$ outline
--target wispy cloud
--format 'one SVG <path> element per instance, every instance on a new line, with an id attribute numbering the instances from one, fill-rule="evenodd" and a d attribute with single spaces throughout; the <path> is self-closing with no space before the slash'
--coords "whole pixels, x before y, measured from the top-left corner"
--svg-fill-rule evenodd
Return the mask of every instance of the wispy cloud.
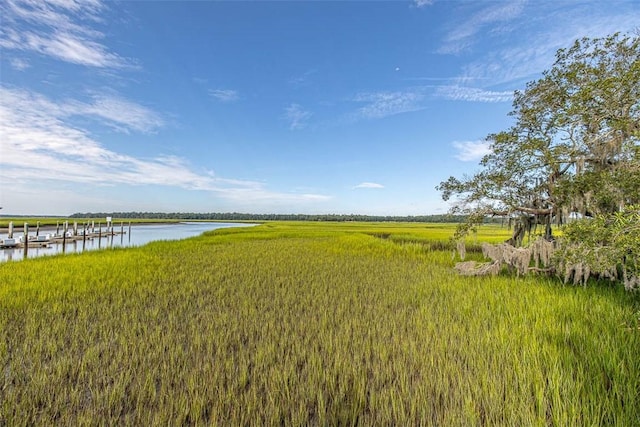
<path id="1" fill-rule="evenodd" d="M 456 141 L 451 144 L 457 151 L 455 157 L 459 160 L 466 162 L 479 161 L 486 155 L 491 153 L 490 143 L 485 141 Z"/>
<path id="2" fill-rule="evenodd" d="M 297 130 L 305 128 L 309 119 L 312 115 L 312 113 L 303 109 L 299 104 L 293 103 L 285 108 L 285 113 L 284 117 L 289 123 L 289 128 L 292 130 Z"/>
<path id="3" fill-rule="evenodd" d="M 108 150 L 92 138 L 87 131 L 72 126 L 65 122 L 70 110 L 79 111 L 78 103 L 58 104 L 42 95 L 26 91 L 0 88 L 0 133 L 2 137 L 3 155 L 0 162 L 3 166 L 3 172 L 18 180 L 35 179 L 107 184 L 122 183 L 135 185 L 142 184 L 170 184 L 176 181 L 177 185 L 198 188 L 206 186 L 206 180 L 188 171 L 178 158 L 160 156 L 150 160 L 142 160 Z M 91 106 L 84 112 L 89 113 Z"/>
<path id="4" fill-rule="evenodd" d="M 521 83 L 538 75 L 542 71 L 552 66 L 558 49 L 571 46 L 577 38 L 586 37 L 605 37 L 618 31 L 632 31 L 640 20 L 640 10 L 623 12 L 616 16 L 610 16 L 597 19 L 593 19 L 577 8 L 572 11 L 559 10 L 554 13 L 549 12 L 548 20 L 563 23 L 544 31 L 539 31 L 535 28 L 524 31 L 527 35 L 525 40 L 515 46 L 506 46 L 493 52 L 480 60 L 473 61 L 464 68 L 463 77 L 479 79 L 496 83 Z M 527 25 L 523 23 L 522 28 Z"/>
<path id="5" fill-rule="evenodd" d="M 11 111 L 29 116 L 33 116 L 37 112 L 42 116 L 42 120 L 49 121 L 52 117 L 61 120 L 76 116 L 80 116 L 98 121 L 119 131 L 127 133 L 131 131 L 147 133 L 153 132 L 165 125 L 164 121 L 161 115 L 148 108 L 118 96 L 101 94 L 93 95 L 89 101 L 67 100 L 55 102 L 39 94 L 23 90 L 9 89 L 2 87 L 1 92 L 6 99 L 5 103 L 13 100 L 16 104 L 11 107 Z M 5 108 L 9 107 L 8 103 Z"/>
<path id="6" fill-rule="evenodd" d="M 283 203 L 296 201 L 315 202 L 327 200 L 328 196 L 316 194 L 281 193 L 268 190 L 263 182 L 221 178 L 210 172 L 196 172 L 186 160 L 176 156 L 158 155 L 148 158 L 139 158 L 110 150 L 93 138 L 88 131 L 70 125 L 65 119 L 72 113 L 93 114 L 95 119 L 122 120 L 108 113 L 99 113 L 93 109 L 101 103 L 85 104 L 75 101 L 56 102 L 40 94 L 17 89 L 11 89 L 0 86 L 0 140 L 2 144 L 2 156 L 0 160 L 4 179 L 18 185 L 30 182 L 60 182 L 99 185 L 160 185 L 193 190 L 208 191 L 228 200 L 258 200 Z"/>
<path id="7" fill-rule="evenodd" d="M 477 102 L 507 102 L 513 99 L 513 91 L 490 91 L 472 87 L 458 86 L 441 86 L 436 89 L 434 96 L 450 100 Z"/>
<path id="8" fill-rule="evenodd" d="M 213 89 L 209 91 L 210 95 L 222 102 L 231 102 L 239 100 L 239 95 L 237 91 L 228 89 Z"/>
<path id="9" fill-rule="evenodd" d="M 600 2 L 479 2 L 463 5 L 458 8 L 464 18 L 456 23 L 456 27 L 447 34 L 438 52 L 443 53 L 461 53 L 469 48 L 491 41 L 491 49 L 477 59 L 473 59 L 464 66 L 458 79 L 477 82 L 485 88 L 489 86 L 508 85 L 514 89 L 521 89 L 526 81 L 536 78 L 544 70 L 552 66 L 557 50 L 572 45 L 575 40 L 582 37 L 604 37 L 618 31 L 631 33 L 637 28 L 640 21 L 640 10 L 631 2 L 618 2 L 613 10 L 608 4 Z M 471 14 L 465 13 L 470 6 L 477 9 Z"/>
<path id="10" fill-rule="evenodd" d="M 353 98 L 353 101 L 366 104 L 357 110 L 356 117 L 368 119 L 376 119 L 398 114 L 415 111 L 423 109 L 421 102 L 425 97 L 423 90 L 415 90 L 387 92 L 362 93 Z"/>
<path id="11" fill-rule="evenodd" d="M 384 185 L 378 183 L 368 182 L 363 182 L 359 184 L 352 187 L 352 189 L 383 189 Z"/>
<path id="12" fill-rule="evenodd" d="M 441 53 L 458 53 L 469 48 L 474 44 L 477 34 L 483 29 L 488 28 L 494 32 L 500 32 L 499 25 L 513 20 L 519 17 L 523 13 L 525 2 L 521 0 L 520 1 L 498 2 L 483 2 L 479 3 L 480 9 L 474 12 L 462 22 L 458 22 L 455 27 L 446 35 L 443 45 L 437 50 Z"/>
<path id="13" fill-rule="evenodd" d="M 12 58 L 11 57 L 10 62 L 11 67 L 17 70 L 22 71 L 26 69 L 30 68 L 30 63 L 26 60 L 22 58 Z"/>
<path id="14" fill-rule="evenodd" d="M 434 3 L 434 0 L 413 0 L 413 3 L 416 7 L 420 8 L 431 5 Z"/>
<path id="15" fill-rule="evenodd" d="M 106 119 L 114 127 L 119 130 L 127 132 L 130 130 L 147 133 L 152 132 L 165 125 L 164 119 L 156 112 L 146 107 L 117 96 L 103 95 L 95 95 L 91 103 L 70 103 L 66 108 L 70 114 L 89 116 L 95 116 L 99 118 Z"/>
<path id="16" fill-rule="evenodd" d="M 7 50 L 31 51 L 67 62 L 98 68 L 121 67 L 129 64 L 100 41 L 105 35 L 91 26 L 100 22 L 106 6 L 100 0 L 39 1 L 13 0 L 1 3 L 0 12 L 3 17 L 3 25 L 0 31 L 0 47 Z"/>
<path id="17" fill-rule="evenodd" d="M 308 85 L 313 75 L 317 74 L 317 70 L 313 69 L 310 69 L 302 74 L 291 78 L 289 81 L 290 84 L 296 88 L 297 88 Z"/>

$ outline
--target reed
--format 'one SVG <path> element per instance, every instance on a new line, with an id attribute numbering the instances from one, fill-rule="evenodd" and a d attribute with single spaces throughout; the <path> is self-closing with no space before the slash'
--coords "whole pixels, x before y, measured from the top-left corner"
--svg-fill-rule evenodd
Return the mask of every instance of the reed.
<path id="1" fill-rule="evenodd" d="M 256 227 L 221 229 L 193 239 L 0 264 L 0 425 L 102 424 L 137 425 L 166 424 L 235 425 L 635 425 L 640 413 L 640 302 L 638 296 L 609 286 L 563 287 L 547 278 L 461 277 L 454 273 L 451 252 L 424 243 L 444 241 L 444 228 L 405 224 L 270 223 Z"/>

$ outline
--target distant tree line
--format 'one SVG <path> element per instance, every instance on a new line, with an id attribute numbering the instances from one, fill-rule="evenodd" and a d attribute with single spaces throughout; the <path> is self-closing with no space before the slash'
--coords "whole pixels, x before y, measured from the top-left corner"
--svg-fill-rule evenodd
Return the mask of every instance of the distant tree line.
<path id="1" fill-rule="evenodd" d="M 171 219 L 186 220 L 212 220 L 235 221 L 325 221 L 344 222 L 348 221 L 371 222 L 417 222 L 440 223 L 462 223 L 468 218 L 464 215 L 451 215 L 447 214 L 439 215 L 405 216 L 378 216 L 351 214 L 265 214 L 243 213 L 209 213 L 177 212 L 172 213 L 156 212 L 92 212 L 90 213 L 74 213 L 70 218 L 103 218 L 109 216 L 115 218 L 126 218 L 167 220 Z"/>

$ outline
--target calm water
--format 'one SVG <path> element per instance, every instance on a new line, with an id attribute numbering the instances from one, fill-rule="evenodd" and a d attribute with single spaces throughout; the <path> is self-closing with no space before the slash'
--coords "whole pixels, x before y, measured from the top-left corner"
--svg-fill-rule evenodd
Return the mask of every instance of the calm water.
<path id="1" fill-rule="evenodd" d="M 124 227 L 125 234 L 105 237 L 101 239 L 86 240 L 83 247 L 83 241 L 67 242 L 64 253 L 70 253 L 114 247 L 141 246 L 152 241 L 165 240 L 179 240 L 199 235 L 207 231 L 222 228 L 246 226 L 250 226 L 254 224 L 222 223 L 194 222 L 184 222 L 173 224 L 143 225 L 132 225 L 130 235 L 127 223 Z M 62 244 L 51 244 L 47 248 L 28 248 L 28 258 L 57 254 L 62 252 Z M 17 249 L 0 249 L 0 262 L 24 259 L 24 248 Z M 23 235 L 23 231 L 17 231 L 23 227 L 15 227 L 14 238 L 18 239 Z M 53 234 L 56 230 L 41 228 L 40 235 Z M 114 232 L 121 232 L 120 224 L 114 224 Z M 35 230 L 32 226 L 29 232 L 30 237 L 35 235 Z M 4 239 L 8 235 L 2 234 L 0 239 Z"/>

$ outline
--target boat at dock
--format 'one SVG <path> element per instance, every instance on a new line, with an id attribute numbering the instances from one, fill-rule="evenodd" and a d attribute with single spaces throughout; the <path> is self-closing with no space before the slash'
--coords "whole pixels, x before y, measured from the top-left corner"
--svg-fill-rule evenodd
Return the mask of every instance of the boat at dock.
<path id="1" fill-rule="evenodd" d="M 0 239 L 0 248 L 4 249 L 17 247 L 18 243 L 17 239 L 11 238 L 8 238 L 4 239 Z"/>
<path id="2" fill-rule="evenodd" d="M 72 232 L 68 232 L 65 234 L 50 234 L 33 236 L 29 236 L 26 242 L 23 235 L 18 238 L 10 238 L 0 239 L 0 249 L 5 249 L 24 248 L 26 243 L 27 244 L 29 248 L 42 248 L 54 244 L 62 244 L 76 242 L 80 242 L 84 240 L 88 240 L 92 241 L 95 239 L 109 238 L 115 236 L 126 234 L 125 230 L 121 232 L 108 230 L 104 232 L 97 232 L 73 234 Z"/>
<path id="3" fill-rule="evenodd" d="M 95 227 L 87 223 L 78 226 L 76 232 L 73 227 L 62 226 L 28 227 L 24 228 L 25 233 L 21 230 L 10 237 L 6 234 L 0 235 L 0 241 L 6 238 L 15 238 L 15 246 L 0 248 L 0 263 L 7 261 L 13 261 L 50 255 L 78 253 L 95 250 L 140 246 L 157 240 L 179 240 L 199 235 L 203 233 L 221 228 L 250 226 L 255 224 L 199 222 L 182 222 L 167 224 L 143 224 L 112 226 L 108 228 L 102 227 L 97 222 Z M 23 244 L 24 233 L 28 235 L 28 246 Z"/>

